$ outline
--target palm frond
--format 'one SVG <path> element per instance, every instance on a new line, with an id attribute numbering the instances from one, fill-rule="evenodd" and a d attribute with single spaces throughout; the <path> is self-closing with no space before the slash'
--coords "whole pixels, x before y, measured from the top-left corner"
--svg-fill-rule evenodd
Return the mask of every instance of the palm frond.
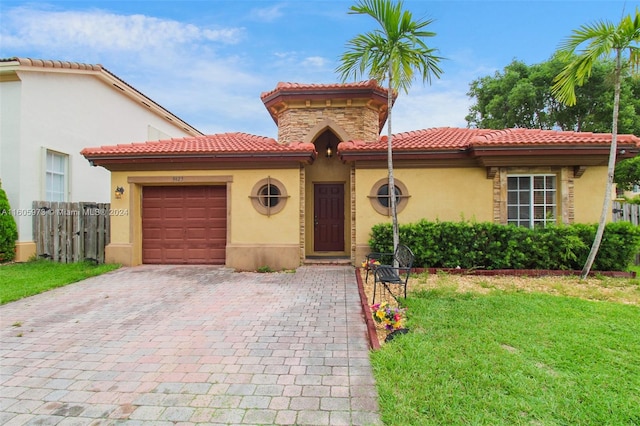
<path id="1" fill-rule="evenodd" d="M 336 69 L 344 82 L 351 77 L 363 77 L 368 73 L 369 78 L 375 78 L 381 82 L 391 77 L 390 86 L 395 90 L 402 89 L 407 92 L 417 71 L 424 81 L 431 83 L 431 77 L 440 77 L 442 70 L 438 65 L 443 58 L 436 55 L 437 50 L 428 46 L 424 39 L 436 36 L 434 32 L 425 30 L 434 20 L 414 20 L 410 11 L 403 11 L 403 1 L 394 2 L 390 0 L 360 0 L 349 9 L 349 13 L 369 15 L 380 25 L 376 30 L 355 37 L 347 43 L 347 50 L 340 59 L 340 64 Z"/>
<path id="2" fill-rule="evenodd" d="M 619 55 L 624 50 L 628 50 L 629 54 L 628 62 L 631 70 L 640 68 L 640 54 L 636 45 L 640 40 L 640 15 L 637 9 L 633 20 L 630 15 L 623 18 L 618 26 L 606 21 L 601 21 L 591 24 L 582 25 L 579 29 L 573 31 L 571 35 L 559 45 L 558 57 L 570 61 L 555 78 L 552 88 L 552 92 L 560 102 L 570 105 L 574 105 L 576 101 L 575 88 L 582 85 L 590 76 L 593 64 L 600 59 Z"/>

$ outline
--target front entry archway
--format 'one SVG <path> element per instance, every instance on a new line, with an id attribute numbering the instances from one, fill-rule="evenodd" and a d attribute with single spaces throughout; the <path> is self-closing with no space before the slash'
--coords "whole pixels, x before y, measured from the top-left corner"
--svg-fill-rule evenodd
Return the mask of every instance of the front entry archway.
<path id="1" fill-rule="evenodd" d="M 322 184 L 314 184 L 314 252 L 333 252 L 344 251 L 345 247 L 344 234 L 344 184 Z"/>
<path id="2" fill-rule="evenodd" d="M 303 219 L 304 223 L 304 257 L 311 259 L 343 259 L 349 257 L 351 250 L 351 231 L 352 227 L 351 196 L 351 166 L 342 162 L 337 154 L 337 147 L 341 140 L 330 128 L 326 128 L 313 140 L 316 150 L 319 154 L 312 164 L 305 165 L 304 169 L 305 193 L 305 199 Z"/>

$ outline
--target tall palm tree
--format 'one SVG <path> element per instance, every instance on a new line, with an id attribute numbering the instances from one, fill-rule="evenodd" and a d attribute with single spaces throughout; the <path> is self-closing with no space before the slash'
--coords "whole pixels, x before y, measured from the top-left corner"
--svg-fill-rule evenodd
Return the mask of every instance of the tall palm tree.
<path id="1" fill-rule="evenodd" d="M 439 78 L 443 71 L 437 65 L 442 58 L 434 55 L 437 50 L 427 46 L 423 39 L 437 35 L 424 29 L 434 20 L 422 20 L 414 21 L 411 12 L 403 10 L 403 4 L 401 0 L 396 3 L 390 0 L 361 0 L 349 9 L 351 14 L 369 15 L 379 24 L 379 28 L 356 36 L 347 43 L 347 50 L 340 59 L 341 65 L 336 69 L 344 83 L 351 75 L 356 79 L 365 74 L 381 82 L 386 80 L 388 88 L 387 103 L 387 127 L 388 133 L 387 156 L 389 181 L 388 190 L 392 220 L 394 252 L 399 243 L 399 229 L 398 225 L 392 155 L 392 110 L 394 94 L 401 88 L 407 93 L 414 78 L 414 70 L 419 71 L 423 80 L 430 83 L 432 75 Z"/>
<path id="2" fill-rule="evenodd" d="M 602 58 L 614 57 L 615 64 L 614 77 L 614 98 L 612 128 L 612 141 L 610 149 L 608 165 L 608 174 L 602 211 L 593 244 L 581 274 L 582 279 L 587 277 L 597 254 L 601 242 L 610 208 L 611 198 L 617 150 L 617 135 L 621 80 L 625 68 L 636 74 L 640 66 L 640 14 L 636 8 L 635 16 L 629 15 L 623 17 L 617 26 L 607 21 L 602 21 L 592 24 L 583 25 L 564 41 L 560 45 L 558 52 L 566 58 L 571 60 L 565 68 L 556 77 L 552 90 L 558 100 L 570 106 L 576 103 L 575 87 L 580 86 L 587 80 L 596 61 Z M 575 51 L 584 45 L 580 52 Z"/>

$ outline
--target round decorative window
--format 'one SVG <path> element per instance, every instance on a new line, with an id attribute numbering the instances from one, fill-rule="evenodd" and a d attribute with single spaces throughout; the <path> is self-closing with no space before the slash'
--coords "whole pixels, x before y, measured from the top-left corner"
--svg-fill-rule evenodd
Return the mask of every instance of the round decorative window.
<path id="1" fill-rule="evenodd" d="M 389 189 L 388 178 L 385 178 L 378 181 L 374 184 L 370 192 L 369 197 L 372 206 L 376 212 L 387 216 L 391 216 L 391 203 Z M 407 187 L 399 180 L 395 179 L 394 181 L 396 200 L 396 208 L 397 212 L 401 212 L 407 205 L 409 196 Z"/>
<path id="2" fill-rule="evenodd" d="M 279 204 L 280 200 L 281 193 L 278 187 L 272 184 L 267 184 L 262 186 L 258 192 L 259 196 L 258 200 L 262 206 L 267 207 L 273 208 Z"/>
<path id="3" fill-rule="evenodd" d="M 284 207 L 288 197 L 284 185 L 276 179 L 269 177 L 265 178 L 256 183 L 253 188 L 250 196 L 254 208 L 260 213 L 268 216 L 280 212 Z"/>

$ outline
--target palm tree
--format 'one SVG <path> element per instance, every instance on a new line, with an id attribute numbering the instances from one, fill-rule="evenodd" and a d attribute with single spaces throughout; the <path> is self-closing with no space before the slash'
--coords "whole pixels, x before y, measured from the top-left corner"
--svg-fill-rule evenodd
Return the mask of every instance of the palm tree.
<path id="1" fill-rule="evenodd" d="M 414 78 L 414 71 L 419 70 L 423 80 L 430 83 L 432 75 L 439 78 L 443 71 L 437 65 L 442 58 L 434 55 L 437 49 L 429 48 L 423 39 L 437 35 L 424 29 L 434 21 L 430 20 L 414 21 L 411 12 L 403 10 L 403 4 L 401 0 L 396 3 L 390 0 L 361 0 L 350 8 L 350 14 L 370 15 L 380 26 L 373 31 L 358 35 L 347 43 L 347 50 L 340 59 L 341 65 L 336 69 L 344 83 L 351 75 L 356 79 L 368 73 L 369 77 L 382 82 L 386 80 L 388 88 L 387 101 L 387 127 L 388 133 L 387 156 L 389 182 L 388 189 L 393 228 L 393 246 L 395 251 L 399 243 L 399 229 L 398 225 L 392 155 L 392 110 L 394 95 L 398 89 L 403 89 L 406 94 Z"/>
<path id="2" fill-rule="evenodd" d="M 602 211 L 593 244 L 581 274 L 582 280 L 587 277 L 599 249 L 609 212 L 615 167 L 617 148 L 617 133 L 621 80 L 623 76 L 623 69 L 628 69 L 632 72 L 637 72 L 640 66 L 640 50 L 638 44 L 640 40 L 640 14 L 636 8 L 635 16 L 628 15 L 623 18 L 617 26 L 607 21 L 602 21 L 592 24 L 583 25 L 564 41 L 560 45 L 558 53 L 570 61 L 556 77 L 552 90 L 558 100 L 570 106 L 576 103 L 575 87 L 580 86 L 587 80 L 596 61 L 602 58 L 607 58 L 613 55 L 615 63 L 614 78 L 614 98 L 612 128 L 612 141 L 610 149 L 608 165 L 608 174 Z M 585 47 L 576 54 L 576 50 L 583 46 Z M 627 57 L 623 56 L 628 53 Z"/>

